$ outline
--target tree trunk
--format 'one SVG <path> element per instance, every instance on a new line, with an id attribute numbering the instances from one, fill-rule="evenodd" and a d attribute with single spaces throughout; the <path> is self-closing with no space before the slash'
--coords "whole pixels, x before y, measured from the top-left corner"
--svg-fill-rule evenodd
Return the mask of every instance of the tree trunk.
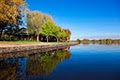
<path id="1" fill-rule="evenodd" d="M 41 35 L 41 41 L 43 41 L 43 37 Z"/>
<path id="2" fill-rule="evenodd" d="M 28 40 L 30 40 L 30 35 L 28 35 Z"/>
<path id="3" fill-rule="evenodd" d="M 1 39 L 3 32 L 3 28 L 0 32 L 0 37 Z"/>
<path id="4" fill-rule="evenodd" d="M 37 42 L 39 42 L 39 35 L 37 35 Z"/>
<path id="5" fill-rule="evenodd" d="M 2 35 L 2 30 L 0 33 L 0 39 Z"/>
<path id="6" fill-rule="evenodd" d="M 59 38 L 57 38 L 57 43 L 59 40 Z"/>
<path id="7" fill-rule="evenodd" d="M 50 37 L 46 36 L 47 42 L 49 42 L 49 39 L 48 38 Z"/>

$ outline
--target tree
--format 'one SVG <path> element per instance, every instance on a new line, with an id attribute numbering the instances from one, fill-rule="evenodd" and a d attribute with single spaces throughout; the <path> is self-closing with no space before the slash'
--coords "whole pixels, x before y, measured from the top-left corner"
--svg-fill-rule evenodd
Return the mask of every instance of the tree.
<path id="1" fill-rule="evenodd" d="M 42 27 L 41 32 L 42 35 L 46 36 L 47 42 L 49 41 L 49 36 L 54 36 L 53 31 L 54 33 L 55 24 L 53 22 L 47 21 L 46 21 Z"/>
<path id="2" fill-rule="evenodd" d="M 45 21 L 45 18 L 43 14 L 37 11 L 33 11 L 35 12 L 29 12 L 27 18 L 27 27 L 28 25 L 27 29 L 29 34 L 33 34 L 37 35 L 37 41 L 39 41 L 39 38 L 40 30 Z"/>
<path id="3" fill-rule="evenodd" d="M 64 30 L 66 34 L 66 40 L 69 41 L 70 39 L 71 31 L 68 29 L 64 29 Z"/>
<path id="4" fill-rule="evenodd" d="M 57 43 L 59 38 L 63 38 L 67 36 L 66 35 L 65 31 L 61 28 L 59 26 L 57 30 L 59 31 L 56 31 L 56 35 L 57 41 Z"/>
<path id="5" fill-rule="evenodd" d="M 59 40 L 59 37 L 61 37 L 60 34 L 60 28 L 56 26 L 54 29 L 53 35 L 56 37 L 58 43 Z"/>
<path id="6" fill-rule="evenodd" d="M 17 22 L 17 20 L 16 19 L 19 14 L 19 12 L 18 12 L 20 9 L 20 7 L 25 5 L 24 1 L 22 0 L 0 0 L 0 21 L 10 24 L 16 24 Z"/>
<path id="7" fill-rule="evenodd" d="M 0 0 L 0 38 L 2 34 L 2 33 L 6 26 L 15 24 L 16 26 L 17 24 L 17 20 L 19 15 L 20 15 L 22 11 L 21 12 L 21 7 L 25 5 L 25 2 L 22 0 Z"/>

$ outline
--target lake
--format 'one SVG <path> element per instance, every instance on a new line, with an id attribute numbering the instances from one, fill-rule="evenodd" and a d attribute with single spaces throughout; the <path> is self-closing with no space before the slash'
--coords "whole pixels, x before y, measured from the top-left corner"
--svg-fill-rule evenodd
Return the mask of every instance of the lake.
<path id="1" fill-rule="evenodd" d="M 80 44 L 80 45 L 73 46 L 69 48 L 69 47 L 66 49 L 57 50 L 41 53 L 33 54 L 25 56 L 19 57 L 6 58 L 0 59 L 0 80 L 120 80 L 120 45 L 104 45 L 94 44 L 84 45 Z"/>

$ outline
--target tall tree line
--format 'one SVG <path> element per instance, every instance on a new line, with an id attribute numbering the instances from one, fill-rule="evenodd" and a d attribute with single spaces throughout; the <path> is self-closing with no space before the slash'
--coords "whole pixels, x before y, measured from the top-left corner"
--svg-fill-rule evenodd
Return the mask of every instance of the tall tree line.
<path id="1" fill-rule="evenodd" d="M 28 11 L 26 12 L 27 16 L 26 18 L 27 20 L 27 27 L 26 29 L 28 33 L 26 34 L 28 35 L 33 34 L 38 37 L 36 39 L 38 42 L 39 40 L 39 35 L 45 36 L 48 43 L 50 36 L 55 37 L 57 41 L 60 41 L 61 39 L 65 41 L 66 39 L 66 41 L 70 39 L 71 32 L 69 31 L 71 30 L 65 29 L 60 28 L 62 27 L 57 26 L 53 20 L 50 15 L 42 13 L 38 11 Z M 0 40 L 3 34 L 3 37 L 6 33 L 6 35 L 10 35 L 14 37 L 14 36 L 20 29 L 19 25 L 22 25 L 23 24 L 23 20 L 22 19 L 24 15 L 23 14 L 24 11 L 22 10 L 25 8 L 26 4 L 25 0 L 0 0 Z"/>
<path id="2" fill-rule="evenodd" d="M 71 32 L 70 31 L 70 30 L 65 29 L 67 30 L 65 30 L 55 24 L 51 17 L 49 15 L 42 13 L 38 11 L 32 11 L 34 12 L 29 12 L 27 18 L 27 25 L 28 23 L 27 28 L 29 34 L 33 34 L 37 35 L 37 41 L 39 41 L 39 36 L 40 34 L 44 36 L 46 36 L 47 43 L 48 41 L 49 43 L 49 37 L 52 36 L 56 37 L 56 38 L 58 42 L 60 38 L 65 38 L 70 37 Z"/>

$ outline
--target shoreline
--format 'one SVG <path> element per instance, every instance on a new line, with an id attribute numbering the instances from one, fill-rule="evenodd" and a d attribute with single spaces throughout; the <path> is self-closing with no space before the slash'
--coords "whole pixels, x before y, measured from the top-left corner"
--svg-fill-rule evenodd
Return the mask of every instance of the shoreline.
<path id="1" fill-rule="evenodd" d="M 71 42 L 69 43 L 37 43 L 29 44 L 31 43 L 27 44 L 0 44 L 0 54 L 7 53 L 12 53 L 16 52 L 25 51 L 35 50 L 39 49 L 37 50 L 42 49 L 55 48 L 63 47 L 76 45 L 80 43 L 75 42 Z"/>

